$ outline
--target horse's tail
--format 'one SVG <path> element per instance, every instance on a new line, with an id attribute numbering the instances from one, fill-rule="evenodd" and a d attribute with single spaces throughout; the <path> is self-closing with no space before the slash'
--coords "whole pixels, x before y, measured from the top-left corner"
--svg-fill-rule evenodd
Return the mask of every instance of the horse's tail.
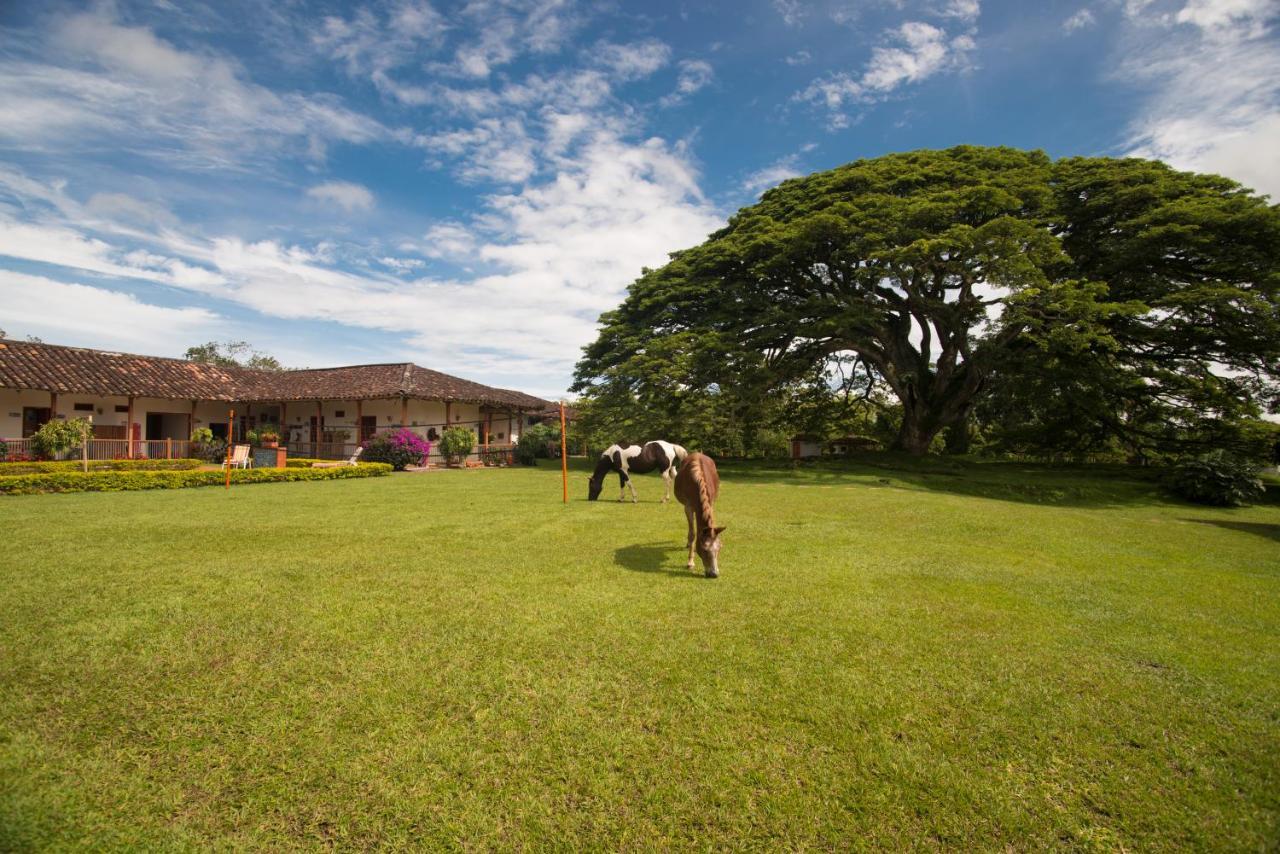
<path id="1" fill-rule="evenodd" d="M 688 451 L 683 446 L 672 443 L 672 447 L 676 458 L 676 466 L 679 467 L 688 456 Z"/>

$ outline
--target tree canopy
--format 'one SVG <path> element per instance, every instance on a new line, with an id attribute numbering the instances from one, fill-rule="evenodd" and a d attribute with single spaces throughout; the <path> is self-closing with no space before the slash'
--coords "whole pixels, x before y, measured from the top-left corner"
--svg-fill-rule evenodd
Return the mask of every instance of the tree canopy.
<path id="1" fill-rule="evenodd" d="M 1161 163 L 1134 159 L 1076 158 L 1053 161 L 1041 152 L 1001 148 L 963 147 L 888 155 L 782 183 L 697 247 L 674 253 L 665 267 L 643 272 L 620 307 L 602 316 L 600 337 L 585 349 L 574 388 L 592 400 L 675 412 L 711 395 L 744 412 L 795 391 L 796 384 L 831 384 L 830 366 L 841 360 L 869 401 L 880 384 L 896 395 L 901 415 L 894 445 L 921 454 L 944 428 L 963 426 L 977 405 L 1000 395 L 1003 413 L 1035 401 L 1048 418 L 1086 417 L 1112 432 L 1132 431 L 1134 441 L 1158 438 L 1151 424 L 1256 413 L 1259 398 L 1273 392 L 1280 346 L 1280 211 L 1228 179 L 1175 171 Z M 1081 394 L 1063 393 L 1075 382 Z"/>
<path id="2" fill-rule="evenodd" d="M 283 370 L 282 366 L 276 358 L 253 349 L 251 345 L 244 341 L 219 342 L 211 341 L 204 344 L 189 347 L 183 356 L 188 360 L 227 367 L 242 367 L 263 370 Z"/>

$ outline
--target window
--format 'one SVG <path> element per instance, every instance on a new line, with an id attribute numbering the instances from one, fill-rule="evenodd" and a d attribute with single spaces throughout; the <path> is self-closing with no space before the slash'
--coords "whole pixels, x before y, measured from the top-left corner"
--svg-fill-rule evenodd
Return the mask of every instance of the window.
<path id="1" fill-rule="evenodd" d="M 345 410 L 335 410 L 335 417 L 340 418 L 345 416 Z"/>
<path id="2" fill-rule="evenodd" d="M 129 409 L 128 405 L 115 405 L 114 410 L 117 413 L 128 413 Z"/>
<path id="3" fill-rule="evenodd" d="M 74 411 L 94 412 L 94 405 L 91 403 L 75 403 L 73 406 Z"/>

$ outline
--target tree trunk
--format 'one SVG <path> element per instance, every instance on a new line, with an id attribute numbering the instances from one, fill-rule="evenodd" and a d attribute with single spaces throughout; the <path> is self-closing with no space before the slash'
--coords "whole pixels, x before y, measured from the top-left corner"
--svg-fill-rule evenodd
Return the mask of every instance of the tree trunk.
<path id="1" fill-rule="evenodd" d="M 891 450 L 900 451 L 916 456 L 921 456 L 927 453 L 933 439 L 939 431 L 939 427 L 930 424 L 926 414 L 918 410 L 904 407 L 903 418 L 899 431 Z"/>
<path id="2" fill-rule="evenodd" d="M 969 417 L 965 416 L 947 428 L 945 440 L 945 453 L 949 455 L 964 455 L 970 452 L 972 441 L 972 431 Z"/>

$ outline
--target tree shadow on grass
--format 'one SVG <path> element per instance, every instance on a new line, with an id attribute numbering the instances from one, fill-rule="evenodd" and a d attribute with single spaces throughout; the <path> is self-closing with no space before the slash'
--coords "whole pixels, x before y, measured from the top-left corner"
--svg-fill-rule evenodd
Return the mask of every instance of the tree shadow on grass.
<path id="1" fill-rule="evenodd" d="M 726 461 L 720 470 L 724 480 L 798 486 L 841 486 L 870 488 L 912 489 L 1039 505 L 1100 508 L 1165 502 L 1152 471 L 1117 465 L 1057 466 L 1018 462 L 961 460 L 932 457 L 918 459 L 883 453 L 792 465 L 786 461 L 748 462 Z"/>
<path id="2" fill-rule="evenodd" d="M 615 551 L 615 564 L 630 571 L 662 574 L 694 580 L 702 578 L 701 570 L 687 570 L 683 563 L 687 555 L 683 546 L 666 541 L 648 544 L 637 544 L 621 547 Z"/>
<path id="3" fill-rule="evenodd" d="M 1195 518 L 1185 518 L 1180 521 L 1211 525 L 1230 530 L 1253 534 L 1280 542 L 1280 524 L 1248 522 L 1227 520 Z"/>

